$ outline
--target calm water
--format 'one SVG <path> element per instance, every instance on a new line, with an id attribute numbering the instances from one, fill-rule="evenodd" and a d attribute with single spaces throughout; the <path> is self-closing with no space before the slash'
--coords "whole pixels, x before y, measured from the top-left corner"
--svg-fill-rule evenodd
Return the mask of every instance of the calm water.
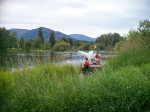
<path id="1" fill-rule="evenodd" d="M 65 64 L 67 63 L 72 64 L 76 66 L 81 64 L 82 62 L 82 57 L 77 54 L 79 53 L 75 52 L 55 52 L 45 51 L 43 52 L 38 52 L 22 53 L 18 53 L 20 52 L 16 53 L 6 54 L 2 56 L 0 56 L 0 69 L 5 69 L 3 70 L 10 69 L 14 69 L 26 67 L 31 67 L 38 64 L 44 64 L 52 62 L 60 64 Z M 101 53 L 102 55 L 102 59 L 105 64 L 109 58 L 113 57 L 112 53 L 105 52 Z"/>

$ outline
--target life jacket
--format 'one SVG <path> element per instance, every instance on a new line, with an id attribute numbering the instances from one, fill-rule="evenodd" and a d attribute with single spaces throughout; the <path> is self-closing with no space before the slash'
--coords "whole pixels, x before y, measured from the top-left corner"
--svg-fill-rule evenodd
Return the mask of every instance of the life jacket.
<path id="1" fill-rule="evenodd" d="M 89 65 L 89 61 L 85 61 L 85 65 Z"/>
<path id="2" fill-rule="evenodd" d="M 97 55 L 95 57 L 99 59 L 100 58 L 99 54 L 95 54 Z"/>

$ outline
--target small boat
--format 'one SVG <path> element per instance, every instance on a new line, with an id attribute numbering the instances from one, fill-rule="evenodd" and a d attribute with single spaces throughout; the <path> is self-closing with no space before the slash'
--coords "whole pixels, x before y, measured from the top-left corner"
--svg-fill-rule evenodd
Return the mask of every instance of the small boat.
<path id="1" fill-rule="evenodd" d="M 98 53 L 98 55 L 93 52 L 94 51 L 90 51 L 87 53 L 82 51 L 78 51 L 78 53 L 81 57 L 82 55 L 82 62 L 83 60 L 82 67 L 82 72 L 84 73 L 88 72 L 92 72 L 93 70 L 101 68 L 104 64 L 103 62 L 100 63 L 100 57 Z M 100 64 L 98 64 L 99 62 Z M 97 56 L 99 57 L 96 57 Z"/>
<path id="2" fill-rule="evenodd" d="M 90 64 L 88 68 L 85 67 L 83 63 L 82 66 L 82 73 L 84 74 L 95 71 L 96 70 L 100 69 L 105 65 L 102 63 L 100 64 Z"/>
<path id="3" fill-rule="evenodd" d="M 90 64 L 89 67 L 92 68 L 100 68 L 104 65 L 96 64 Z M 84 65 L 82 65 L 82 68 L 84 68 Z"/>

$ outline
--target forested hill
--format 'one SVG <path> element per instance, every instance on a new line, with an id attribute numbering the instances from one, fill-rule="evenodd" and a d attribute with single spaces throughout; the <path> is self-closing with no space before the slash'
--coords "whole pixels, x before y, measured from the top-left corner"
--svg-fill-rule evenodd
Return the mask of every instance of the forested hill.
<path id="1" fill-rule="evenodd" d="M 96 38 L 89 37 L 81 34 L 70 34 L 69 36 L 76 39 L 77 40 L 82 40 L 85 41 L 83 40 L 95 42 Z"/>
<path id="2" fill-rule="evenodd" d="M 14 28 L 9 30 L 12 32 L 10 33 L 17 32 L 18 39 L 19 38 L 22 36 L 24 36 L 25 41 L 26 40 L 30 39 L 34 39 L 39 36 L 38 35 L 39 28 L 34 29 L 30 30 L 24 29 L 16 29 Z M 63 33 L 59 31 L 54 31 L 55 33 L 55 38 L 57 39 L 68 38 L 66 39 L 71 38 L 74 40 L 72 41 L 81 40 L 86 41 L 90 41 L 94 42 L 96 39 L 90 37 L 80 34 L 74 34 L 68 35 Z M 51 30 L 51 29 L 43 27 L 41 27 L 43 33 L 44 39 L 44 40 L 48 40 L 50 36 Z"/>
<path id="3" fill-rule="evenodd" d="M 37 28 L 35 29 L 30 30 L 24 29 L 10 29 L 11 33 L 16 32 L 17 32 L 18 38 L 21 38 L 19 37 L 24 36 L 25 40 L 32 39 L 34 39 L 39 36 L 38 35 L 39 28 Z M 48 40 L 50 36 L 51 31 L 52 30 L 47 28 L 41 27 L 43 33 L 44 39 L 44 40 Z M 55 38 L 58 39 L 62 39 L 63 37 L 67 38 L 71 38 L 69 36 L 61 32 L 57 31 L 55 31 Z M 74 38 L 73 40 L 75 40 Z"/>

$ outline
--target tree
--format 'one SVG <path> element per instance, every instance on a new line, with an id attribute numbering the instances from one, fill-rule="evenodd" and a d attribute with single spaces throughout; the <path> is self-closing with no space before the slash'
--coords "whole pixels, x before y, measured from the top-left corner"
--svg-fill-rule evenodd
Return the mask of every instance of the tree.
<path id="1" fill-rule="evenodd" d="M 73 46 L 73 42 L 72 38 L 68 38 L 68 41 L 71 46 Z"/>
<path id="2" fill-rule="evenodd" d="M 10 48 L 17 48 L 18 47 L 18 43 L 16 42 L 18 42 L 17 38 L 17 34 L 18 33 L 14 32 L 13 33 L 10 37 L 10 42 L 9 40 L 10 44 L 9 42 Z"/>
<path id="3" fill-rule="evenodd" d="M 45 41 L 44 45 L 44 49 L 50 49 L 50 45 L 49 41 Z"/>
<path id="4" fill-rule="evenodd" d="M 78 47 L 81 46 L 81 41 L 78 40 L 74 42 L 74 46 Z"/>
<path id="5" fill-rule="evenodd" d="M 67 43 L 63 41 L 60 42 L 55 44 L 54 46 L 54 50 L 57 51 L 64 51 L 68 50 L 69 47 L 70 49 L 70 44 Z"/>
<path id="6" fill-rule="evenodd" d="M 115 51 L 119 51 L 123 52 L 133 49 L 141 48 L 139 49 L 144 48 L 149 48 L 150 50 L 150 21 L 148 20 L 143 20 L 145 21 L 141 21 L 140 20 L 138 29 L 134 30 L 136 29 L 132 29 L 130 30 L 128 36 L 127 34 L 127 38 L 122 39 L 125 41 L 121 41 L 115 45 Z"/>
<path id="7" fill-rule="evenodd" d="M 103 34 L 99 37 L 96 39 L 96 43 L 100 43 L 106 46 L 107 47 L 114 47 L 116 43 L 120 41 L 121 39 L 122 41 L 122 37 L 117 33 L 115 33 L 111 34 L 113 33 L 109 33 L 107 34 Z"/>
<path id="8" fill-rule="evenodd" d="M 5 29 L 4 27 L 2 28 L 0 28 L 0 54 L 4 53 L 5 51 L 6 53 L 6 48 L 7 50 L 9 43 L 8 45 L 8 40 L 10 36 L 10 31 Z"/>
<path id="9" fill-rule="evenodd" d="M 83 50 L 88 51 L 90 47 L 90 43 L 85 43 L 84 47 L 83 45 Z"/>
<path id="10" fill-rule="evenodd" d="M 40 26 L 38 33 L 38 37 L 40 37 L 42 41 L 42 47 L 44 44 L 44 40 L 43 33 L 41 28 Z"/>
<path id="11" fill-rule="evenodd" d="M 132 29 L 130 30 L 129 31 L 128 36 L 127 34 L 128 39 L 133 40 L 138 37 L 139 34 L 137 30 Z"/>
<path id="12" fill-rule="evenodd" d="M 106 46 L 104 44 L 100 43 L 101 44 L 95 44 L 97 45 L 96 48 L 97 46 L 96 50 L 105 50 L 106 48 Z"/>
<path id="13" fill-rule="evenodd" d="M 27 40 L 25 43 L 26 52 L 27 50 L 29 52 L 31 48 L 32 44 L 30 40 Z"/>
<path id="14" fill-rule="evenodd" d="M 67 43 L 69 41 L 64 37 L 63 36 L 62 41 L 63 41 Z"/>
<path id="15" fill-rule="evenodd" d="M 36 37 L 35 40 L 35 46 L 34 47 L 38 49 L 42 48 L 42 39 L 40 37 Z"/>
<path id="16" fill-rule="evenodd" d="M 51 33 L 49 41 L 50 39 L 50 46 L 53 47 L 56 43 L 55 37 L 55 33 L 54 30 L 51 30 Z"/>
<path id="17" fill-rule="evenodd" d="M 150 20 L 147 19 L 139 22 L 139 26 L 138 30 L 141 35 L 145 37 L 149 37 L 150 39 Z"/>
<path id="18" fill-rule="evenodd" d="M 25 47 L 24 36 L 20 36 L 22 37 L 19 39 L 19 49 L 20 47 L 23 51 Z"/>
<path id="19" fill-rule="evenodd" d="M 113 48 L 115 45 L 115 44 L 123 39 L 118 33 L 114 33 L 113 35 L 112 44 Z"/>

